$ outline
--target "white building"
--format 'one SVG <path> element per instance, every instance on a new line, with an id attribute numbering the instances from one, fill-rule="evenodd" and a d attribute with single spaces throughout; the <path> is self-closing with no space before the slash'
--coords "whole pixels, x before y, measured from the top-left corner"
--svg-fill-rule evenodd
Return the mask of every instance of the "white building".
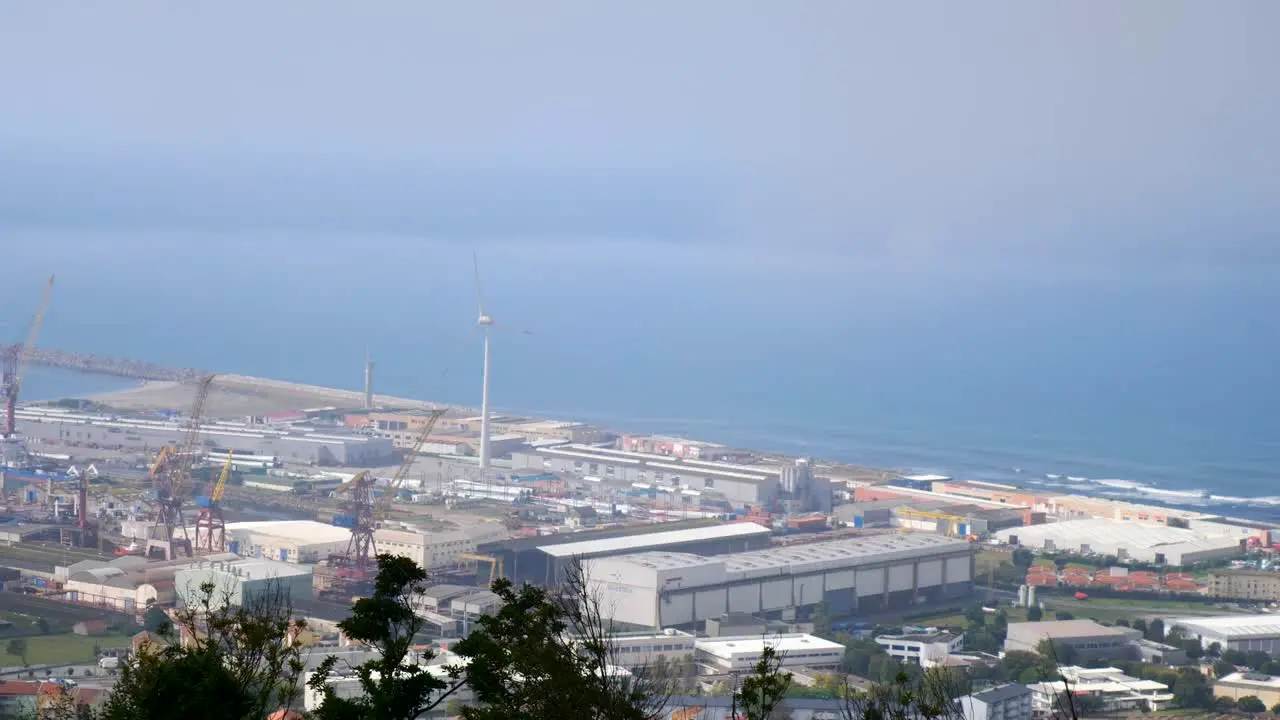
<path id="1" fill-rule="evenodd" d="M 343 698 L 354 698 L 364 694 L 360 679 L 354 674 L 348 675 L 337 675 L 329 677 L 326 684 L 333 689 L 336 697 Z M 309 671 L 304 678 L 304 709 L 309 712 L 314 712 L 323 705 L 325 697 L 322 693 L 312 688 L 310 682 L 314 673 Z M 457 681 L 451 678 L 445 666 L 440 663 L 423 666 L 426 672 L 451 686 Z M 449 696 L 450 700 L 465 704 L 475 699 L 469 687 L 464 683 Z M 443 702 L 435 711 L 420 717 L 447 717 L 447 711 Z M 376 681 L 380 676 L 375 671 L 372 676 Z M 459 664 L 466 664 L 464 659 Z"/>
<path id="2" fill-rule="evenodd" d="M 695 654 L 695 637 L 687 632 L 669 629 L 659 632 L 615 633 L 609 637 L 613 653 L 611 661 L 619 666 L 632 670 L 652 666 L 661 661 L 671 663 L 693 661 Z"/>
<path id="3" fill-rule="evenodd" d="M 927 668 L 945 664 L 948 657 L 963 648 L 964 636 L 943 631 L 917 634 L 885 635 L 875 637 L 875 642 L 888 654 L 901 662 L 914 664 Z"/>
<path id="4" fill-rule="evenodd" d="M 509 533 L 501 524 L 487 523 L 466 529 L 441 532 L 426 532 L 410 530 L 378 529 L 374 537 L 377 552 L 407 557 L 426 569 L 430 569 L 457 565 L 462 563 L 464 554 L 475 553 L 478 545 L 502 540 L 508 537 Z"/>
<path id="5" fill-rule="evenodd" d="M 1230 649 L 1246 652 L 1256 650 L 1263 651 L 1275 657 L 1280 656 L 1280 615 L 1235 615 L 1223 616 L 1174 618 L 1166 621 L 1167 628 L 1180 627 L 1187 637 L 1198 637 L 1205 648 L 1217 641 L 1223 650 Z"/>
<path id="6" fill-rule="evenodd" d="M 650 627 L 674 627 L 692 625 L 730 613 L 763 614 L 803 611 L 825 602 L 833 615 L 876 611 L 891 607 L 908 607 L 928 599 L 960 598 L 970 594 L 975 549 L 970 543 L 934 535 L 906 534 L 870 536 L 706 557 L 691 554 L 658 551 L 589 559 L 584 565 L 590 587 L 599 594 L 612 619 Z"/>
<path id="7" fill-rule="evenodd" d="M 964 720 L 1029 720 L 1032 716 L 1032 692 L 1027 687 L 1016 684 L 1008 684 L 957 698 Z"/>
<path id="8" fill-rule="evenodd" d="M 1062 710 L 1068 690 L 1075 696 L 1090 695 L 1099 699 L 1102 703 L 1101 712 L 1149 711 L 1153 712 L 1165 709 L 1173 700 L 1174 696 L 1167 685 L 1154 681 L 1135 678 L 1127 675 L 1115 668 L 1103 668 L 1089 669 L 1076 666 L 1059 666 L 1058 672 L 1065 681 L 1043 682 L 1029 685 L 1032 695 L 1032 710 L 1036 715 L 1047 714 Z"/>
<path id="9" fill-rule="evenodd" d="M 244 557 L 258 558 L 297 563 L 315 563 L 332 555 L 346 552 L 351 536 L 349 529 L 314 521 L 298 520 L 282 521 L 263 521 L 228 523 L 226 529 L 227 550 Z"/>
<path id="10" fill-rule="evenodd" d="M 700 639 L 695 640 L 695 660 L 701 674 L 716 675 L 751 672 L 760 659 L 765 647 L 773 647 L 778 656 L 782 667 L 807 667 L 814 668 L 833 667 L 839 664 L 845 652 L 845 646 L 815 636 L 803 634 L 784 634 L 771 636 L 746 636 Z"/>
<path id="11" fill-rule="evenodd" d="M 290 563 L 261 559 L 208 560 L 201 558 L 190 563 L 176 573 L 174 581 L 177 595 L 187 607 L 197 606 L 205 600 L 203 585 L 213 584 L 213 594 L 209 599 L 216 608 L 225 604 L 242 605 L 256 597 L 282 592 L 293 598 L 310 599 L 312 592 L 312 568 Z"/>
<path id="12" fill-rule="evenodd" d="M 1243 555 L 1242 539 L 1238 528 L 1220 523 L 1200 522 L 1192 529 L 1100 518 L 1093 518 L 1015 527 L 998 531 L 994 534 L 1000 541 L 1037 550 L 1067 552 L 1081 554 L 1113 555 L 1122 560 L 1128 559 L 1172 566 L 1185 566 L 1200 562 Z"/>

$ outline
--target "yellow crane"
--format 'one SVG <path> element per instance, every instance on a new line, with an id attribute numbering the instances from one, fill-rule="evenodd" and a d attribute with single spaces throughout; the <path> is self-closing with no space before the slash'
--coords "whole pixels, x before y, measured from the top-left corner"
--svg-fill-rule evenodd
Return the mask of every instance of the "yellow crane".
<path id="1" fill-rule="evenodd" d="M 234 451 L 230 450 L 214 487 L 207 500 L 207 506 L 199 508 L 196 520 L 196 549 L 209 552 L 224 552 L 226 548 L 225 524 L 220 507 L 220 501 L 233 466 Z M 197 498 L 197 505 L 204 502 L 201 498 Z"/>
<path id="2" fill-rule="evenodd" d="M 0 431 L 0 435 L 6 438 L 12 437 L 16 431 L 15 420 L 15 413 L 20 391 L 22 377 L 36 343 L 51 296 L 55 276 L 51 275 L 45 285 L 41 300 L 33 317 L 26 337 L 22 345 L 6 349 L 4 360 L 2 390 L 5 406 L 4 427 Z"/>

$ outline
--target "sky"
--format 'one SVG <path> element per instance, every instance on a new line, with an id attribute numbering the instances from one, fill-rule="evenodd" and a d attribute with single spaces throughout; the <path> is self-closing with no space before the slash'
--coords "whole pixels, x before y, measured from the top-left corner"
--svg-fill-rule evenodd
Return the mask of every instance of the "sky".
<path id="1" fill-rule="evenodd" d="M 582 1 L 428 3 L 409 0 L 321 2 L 38 2 L 7 6 L 0 36 L 0 225 L 29 228 L 201 229 L 223 232 L 332 233 L 417 237 L 616 243 L 620 254 L 639 242 L 749 249 L 740 256 L 838 258 L 914 271 L 992 264 L 1053 270 L 1072 263 L 1108 267 L 1271 267 L 1280 257 L 1280 85 L 1279 5 L 1272 2 L 922 2 Z"/>

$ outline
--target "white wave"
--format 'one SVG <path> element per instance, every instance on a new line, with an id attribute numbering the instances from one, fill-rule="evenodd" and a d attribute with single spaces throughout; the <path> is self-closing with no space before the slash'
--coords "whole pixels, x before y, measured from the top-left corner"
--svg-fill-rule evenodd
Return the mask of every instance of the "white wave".
<path id="1" fill-rule="evenodd" d="M 1067 476 L 1067 480 L 1075 482 L 1088 482 L 1090 478 L 1078 476 Z"/>
<path id="2" fill-rule="evenodd" d="M 1062 475 L 1056 474 L 1047 473 L 1046 478 L 1053 480 L 1057 480 L 1062 478 Z"/>

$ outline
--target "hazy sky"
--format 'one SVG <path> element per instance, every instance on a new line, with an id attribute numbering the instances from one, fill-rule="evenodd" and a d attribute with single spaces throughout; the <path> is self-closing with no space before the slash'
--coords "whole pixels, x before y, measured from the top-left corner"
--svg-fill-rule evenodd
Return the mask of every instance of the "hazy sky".
<path id="1" fill-rule="evenodd" d="M 1280 258 L 1280 92 L 1280 4 L 1273 2 L 909 2 L 689 0 L 678 2 L 433 2 L 386 0 L 379 2 L 10 3 L 0 19 L 0 210 L 11 224 L 316 229 L 440 236 L 632 237 L 882 255 L 924 265 L 992 258 L 1257 262 Z"/>

